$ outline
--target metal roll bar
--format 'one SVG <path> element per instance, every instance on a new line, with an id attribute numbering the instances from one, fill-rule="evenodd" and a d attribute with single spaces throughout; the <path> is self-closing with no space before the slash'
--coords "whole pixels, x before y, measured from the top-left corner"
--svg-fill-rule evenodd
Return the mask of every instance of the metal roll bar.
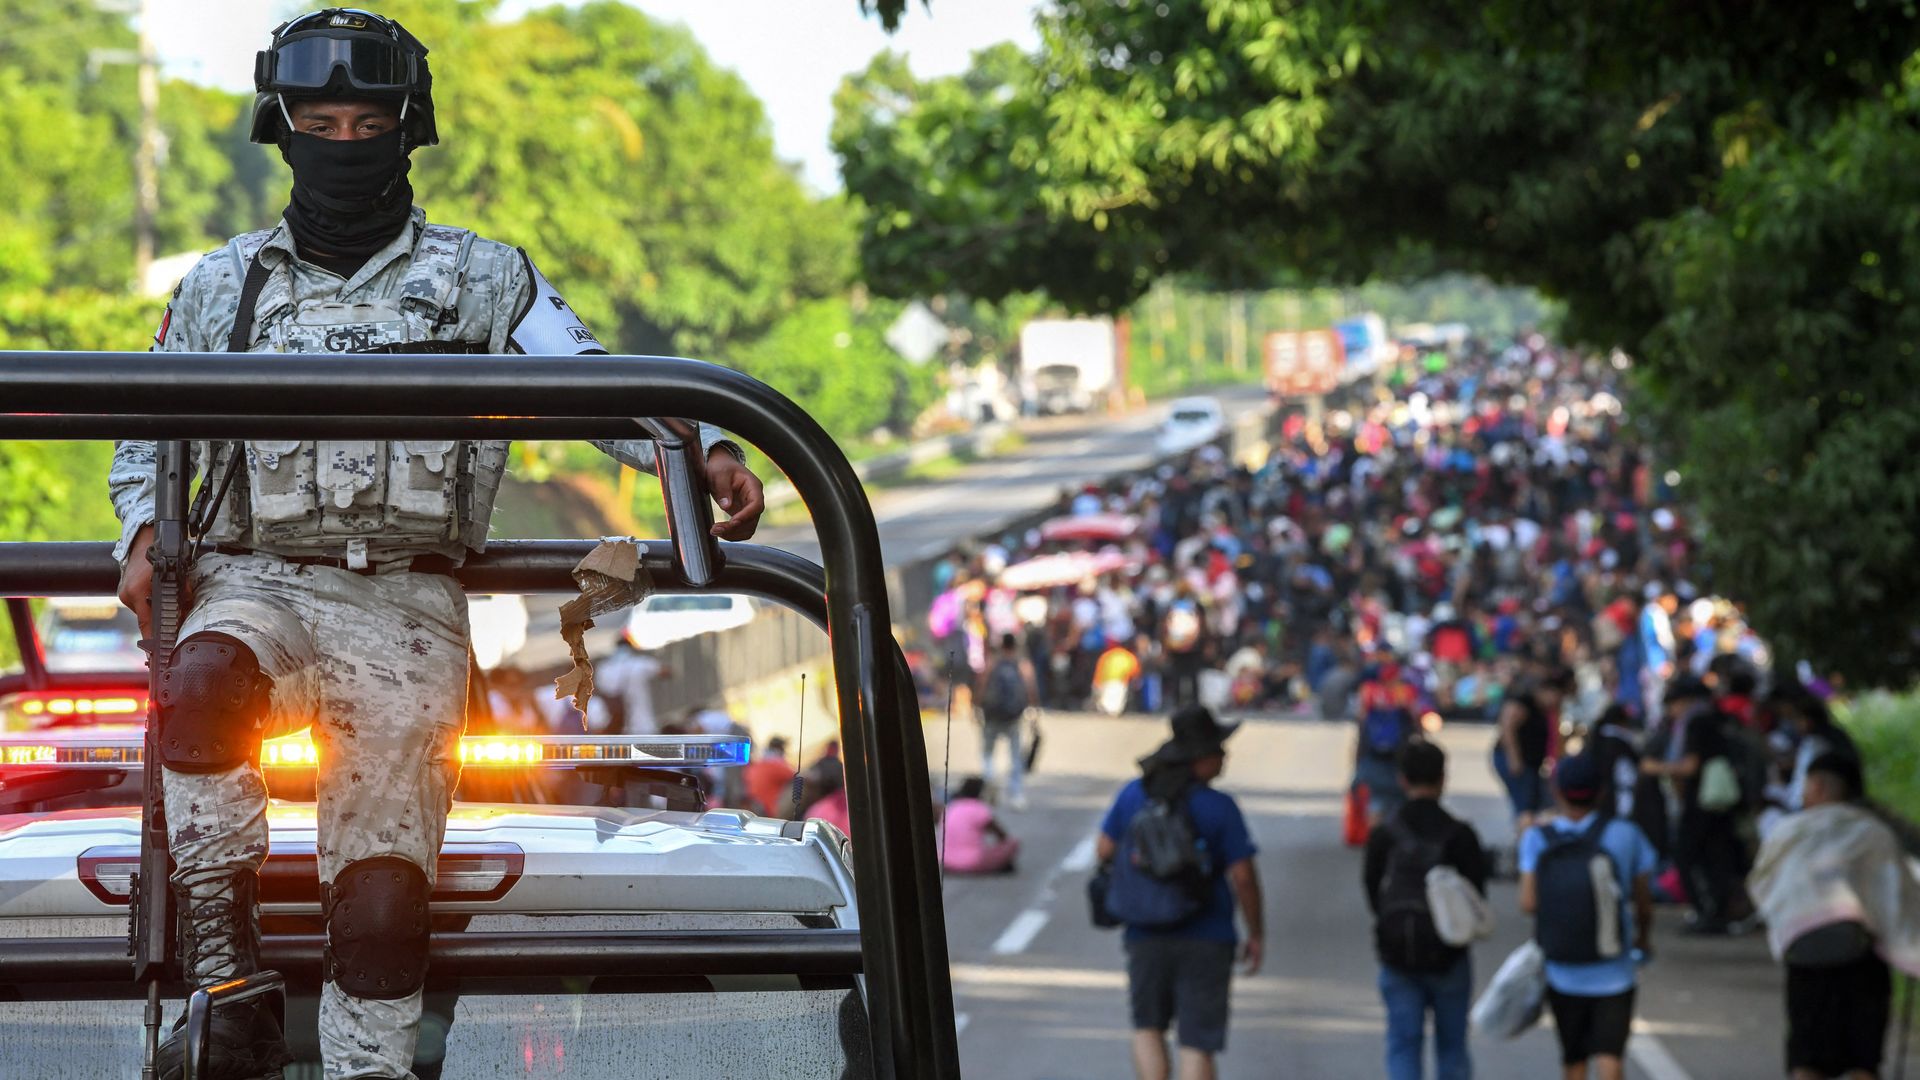
<path id="1" fill-rule="evenodd" d="M 609 411 L 635 416 L 666 412 L 723 427 L 761 450 L 786 474 L 813 516 L 823 554 L 826 612 L 846 762 L 863 961 L 878 1077 L 958 1077 L 958 1061 L 925 745 L 916 709 L 890 718 L 881 713 L 914 700 L 899 665 L 877 661 L 895 655 L 875 521 L 858 478 L 825 430 L 788 399 L 746 374 L 686 359 L 621 356 L 559 357 L 65 352 L 0 352 L 0 438 L 123 438 L 135 432 L 172 438 L 411 437 L 423 432 L 458 438 L 497 438 L 512 416 L 541 419 L 553 437 L 601 437 Z"/>

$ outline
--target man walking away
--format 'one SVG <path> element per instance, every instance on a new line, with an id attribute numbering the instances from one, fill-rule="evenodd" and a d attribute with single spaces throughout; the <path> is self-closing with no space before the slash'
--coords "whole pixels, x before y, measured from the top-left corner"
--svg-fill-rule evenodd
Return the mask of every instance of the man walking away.
<path id="1" fill-rule="evenodd" d="M 1401 752 L 1419 731 L 1415 710 L 1417 691 L 1401 677 L 1398 661 L 1389 654 L 1380 661 L 1374 677 L 1361 685 L 1359 693 L 1354 780 L 1367 786 L 1369 795 L 1369 827 L 1374 827 L 1398 810 L 1405 797 L 1400 787 L 1397 763 Z"/>
<path id="2" fill-rule="evenodd" d="M 1558 816 L 1528 831 L 1519 844 L 1519 907 L 1536 918 L 1536 938 L 1546 957 L 1547 996 L 1561 1044 L 1564 1080 L 1587 1080 L 1590 1059 L 1599 1080 L 1623 1080 L 1625 1047 L 1633 1015 L 1638 963 L 1647 954 L 1652 912 L 1651 878 L 1657 859 L 1652 846 L 1636 826 L 1597 812 L 1603 777 L 1600 763 L 1593 754 L 1562 758 L 1552 777 Z"/>
<path id="3" fill-rule="evenodd" d="M 1368 902 L 1375 918 L 1374 937 L 1381 965 L 1378 985 L 1387 1011 L 1386 1066 L 1387 1080 L 1422 1080 L 1426 1015 L 1433 1015 L 1437 1080 L 1465 1080 L 1472 1075 L 1466 1031 L 1473 983 L 1470 951 L 1441 940 L 1430 905 L 1428 875 L 1436 866 L 1452 867 L 1483 898 L 1489 873 L 1484 852 L 1473 828 L 1443 810 L 1439 802 L 1445 783 L 1445 753 L 1438 745 L 1416 740 L 1405 748 L 1399 762 L 1400 780 L 1409 801 L 1370 835 L 1366 849 L 1364 881 Z"/>
<path id="4" fill-rule="evenodd" d="M 1911 972 L 1920 958 L 1920 886 L 1909 871 L 1899 839 L 1889 827 L 1866 808 L 1861 766 L 1854 756 L 1833 751 L 1816 759 L 1804 770 L 1804 810 L 1787 818 L 1766 838 L 1748 885 L 1769 929 L 1769 945 L 1786 967 L 1787 1067 L 1793 1080 L 1835 1077 L 1864 1080 L 1878 1076 L 1892 998 L 1890 958 Z"/>
<path id="5" fill-rule="evenodd" d="M 1010 633 L 1002 635 L 996 655 L 987 675 L 981 705 L 983 723 L 981 777 L 991 787 L 995 779 L 994 761 L 998 744 L 1005 742 L 1009 759 L 1008 804 L 1013 810 L 1025 810 L 1026 802 L 1023 791 L 1024 763 L 1019 736 L 1020 719 L 1036 700 L 1034 675 L 1031 667 L 1021 654 L 1017 637 Z"/>
<path id="6" fill-rule="evenodd" d="M 1236 905 L 1247 934 L 1239 949 L 1245 975 L 1258 972 L 1264 941 L 1261 892 L 1254 861 L 1256 849 L 1235 799 L 1209 786 L 1224 769 L 1226 729 L 1202 706 L 1186 706 L 1172 717 L 1173 737 L 1140 763 L 1143 775 L 1122 788 L 1103 821 L 1095 852 L 1102 864 L 1113 867 L 1107 908 L 1127 925 L 1125 936 L 1135 1071 L 1140 1080 L 1167 1080 L 1172 1075 L 1164 1034 L 1177 1018 L 1181 1080 L 1211 1080 L 1216 1076 L 1214 1056 L 1225 1048 L 1230 988 L 1237 936 L 1234 920 Z M 1158 863 L 1175 863 L 1179 872 L 1161 879 L 1151 875 Z M 1168 852 L 1174 838 L 1184 839 L 1186 852 Z M 1149 908 L 1160 913 L 1150 921 L 1141 913 Z"/>

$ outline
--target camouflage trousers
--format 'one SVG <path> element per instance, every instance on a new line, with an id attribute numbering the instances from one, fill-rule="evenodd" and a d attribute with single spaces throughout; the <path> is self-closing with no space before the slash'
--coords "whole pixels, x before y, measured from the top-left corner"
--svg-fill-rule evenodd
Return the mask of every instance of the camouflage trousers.
<path id="1" fill-rule="evenodd" d="M 204 631 L 225 633 L 247 644 L 274 681 L 268 737 L 310 727 L 317 752 L 317 848 L 320 880 L 330 883 L 347 863 L 380 855 L 396 855 L 421 866 L 432 881 L 458 774 L 457 741 L 463 728 L 468 670 L 468 621 L 465 594 L 445 576 L 411 573 L 365 576 L 336 568 L 293 565 L 269 556 L 212 554 L 201 558 L 192 575 L 195 598 L 181 636 Z M 260 772 L 250 762 L 220 774 L 163 773 L 170 846 L 178 874 L 213 869 L 259 869 L 268 851 L 267 793 Z M 423 993 L 392 1001 L 350 997 L 330 982 L 321 989 L 319 1035 L 327 1080 L 367 1077 L 411 1077 Z M 203 986 L 227 972 L 192 972 Z"/>

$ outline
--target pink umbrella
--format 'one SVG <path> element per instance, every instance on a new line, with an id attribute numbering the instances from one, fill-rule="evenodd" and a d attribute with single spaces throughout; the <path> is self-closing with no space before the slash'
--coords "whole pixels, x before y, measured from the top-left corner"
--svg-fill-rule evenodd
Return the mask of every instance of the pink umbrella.
<path id="1" fill-rule="evenodd" d="M 1029 591 L 1076 584 L 1086 579 L 1121 570 L 1128 566 L 1128 558 L 1119 551 L 1098 552 L 1075 552 L 1041 556 L 1005 568 L 998 579 L 1002 587 L 1023 591 Z"/>
<path id="2" fill-rule="evenodd" d="M 1141 520 L 1137 515 L 1113 513 L 1098 513 L 1057 518 L 1047 521 L 1040 528 L 1042 539 L 1049 542 L 1080 541 L 1118 541 L 1131 537 L 1140 530 Z"/>

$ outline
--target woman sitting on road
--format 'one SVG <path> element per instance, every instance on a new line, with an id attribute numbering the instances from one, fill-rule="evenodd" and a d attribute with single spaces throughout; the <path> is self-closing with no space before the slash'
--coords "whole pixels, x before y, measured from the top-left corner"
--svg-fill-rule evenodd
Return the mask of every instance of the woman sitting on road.
<path id="1" fill-rule="evenodd" d="M 834 825 L 850 836 L 851 829 L 843 763 L 837 757 L 823 757 L 810 768 L 804 787 L 805 797 L 810 801 L 802 814 L 802 819 L 822 819 Z"/>
<path id="2" fill-rule="evenodd" d="M 963 783 L 943 814 L 941 851 L 944 866 L 949 872 L 975 874 L 1010 873 L 1015 870 L 1014 861 L 1019 851 L 1019 841 L 1008 834 L 995 818 L 992 808 L 984 800 L 985 785 L 981 777 L 969 777 Z"/>

